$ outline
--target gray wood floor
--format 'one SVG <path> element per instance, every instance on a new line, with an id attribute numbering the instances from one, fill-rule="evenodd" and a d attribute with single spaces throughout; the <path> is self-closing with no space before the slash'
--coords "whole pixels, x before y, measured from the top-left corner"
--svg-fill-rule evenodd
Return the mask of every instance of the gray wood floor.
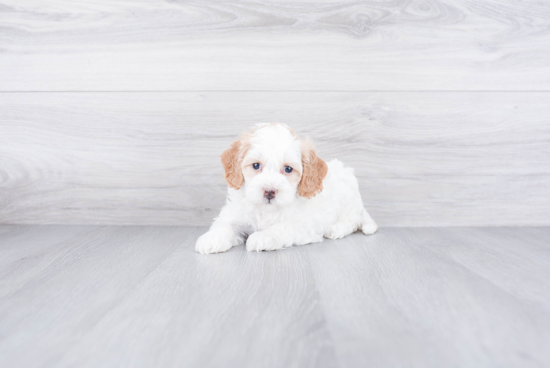
<path id="1" fill-rule="evenodd" d="M 355 234 L 344 239 L 268 253 L 248 253 L 240 246 L 225 254 L 205 256 L 194 253 L 192 245 L 205 228 L 190 227 L 40 226 L 8 225 L 0 227 L 0 367 L 110 367 L 114 366 L 143 367 L 460 367 L 541 367 L 550 365 L 550 228 L 383 228 L 372 237 Z"/>

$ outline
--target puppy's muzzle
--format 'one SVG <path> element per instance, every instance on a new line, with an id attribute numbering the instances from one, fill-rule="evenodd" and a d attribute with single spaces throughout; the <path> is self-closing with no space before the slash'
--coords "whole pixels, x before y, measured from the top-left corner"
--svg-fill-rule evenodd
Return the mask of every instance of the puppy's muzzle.
<path id="1" fill-rule="evenodd" d="M 275 196 L 277 192 L 276 190 L 268 189 L 266 190 L 264 190 L 264 198 L 270 201 L 275 198 Z"/>

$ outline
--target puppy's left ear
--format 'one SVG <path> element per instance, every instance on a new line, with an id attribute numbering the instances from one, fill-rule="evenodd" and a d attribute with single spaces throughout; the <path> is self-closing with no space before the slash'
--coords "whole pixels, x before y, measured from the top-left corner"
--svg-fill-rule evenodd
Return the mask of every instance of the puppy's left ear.
<path id="1" fill-rule="evenodd" d="M 322 191 L 323 187 L 322 182 L 328 171 L 327 163 L 317 156 L 315 148 L 309 139 L 304 140 L 302 143 L 302 161 L 303 171 L 301 180 L 298 187 L 298 192 L 300 196 L 310 199 Z"/>
<path id="2" fill-rule="evenodd" d="M 238 190 L 243 185 L 244 181 L 244 177 L 241 168 L 241 163 L 242 159 L 241 154 L 241 140 L 237 140 L 231 144 L 230 148 L 223 152 L 221 156 L 221 160 L 224 168 L 225 174 L 225 179 L 230 187 Z"/>

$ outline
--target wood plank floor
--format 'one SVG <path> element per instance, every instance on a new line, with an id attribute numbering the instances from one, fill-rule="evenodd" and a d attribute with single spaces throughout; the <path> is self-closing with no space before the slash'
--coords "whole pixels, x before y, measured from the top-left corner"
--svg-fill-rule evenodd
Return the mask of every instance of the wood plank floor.
<path id="1" fill-rule="evenodd" d="M 550 228 L 383 228 L 373 236 L 354 234 L 344 239 L 268 253 L 247 253 L 242 246 L 223 254 L 205 256 L 194 253 L 193 244 L 205 227 L 57 226 L 0 225 L 0 367 L 330 367 L 542 367 L 550 365 Z"/>

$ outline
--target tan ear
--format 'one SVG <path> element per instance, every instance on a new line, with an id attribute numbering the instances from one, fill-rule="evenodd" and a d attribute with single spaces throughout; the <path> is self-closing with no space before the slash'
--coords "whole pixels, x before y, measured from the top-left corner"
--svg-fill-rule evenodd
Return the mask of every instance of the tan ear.
<path id="1" fill-rule="evenodd" d="M 302 162 L 303 168 L 302 177 L 298 187 L 298 192 L 301 197 L 312 198 L 323 190 L 322 182 L 328 172 L 328 168 L 325 162 L 317 156 L 315 149 L 309 139 L 302 142 Z"/>
<path id="2" fill-rule="evenodd" d="M 225 179 L 228 184 L 231 188 L 238 189 L 242 186 L 244 182 L 244 178 L 241 167 L 242 156 L 241 155 L 241 140 L 235 140 L 227 150 L 222 153 L 221 158 L 222 163 L 225 171 Z"/>

